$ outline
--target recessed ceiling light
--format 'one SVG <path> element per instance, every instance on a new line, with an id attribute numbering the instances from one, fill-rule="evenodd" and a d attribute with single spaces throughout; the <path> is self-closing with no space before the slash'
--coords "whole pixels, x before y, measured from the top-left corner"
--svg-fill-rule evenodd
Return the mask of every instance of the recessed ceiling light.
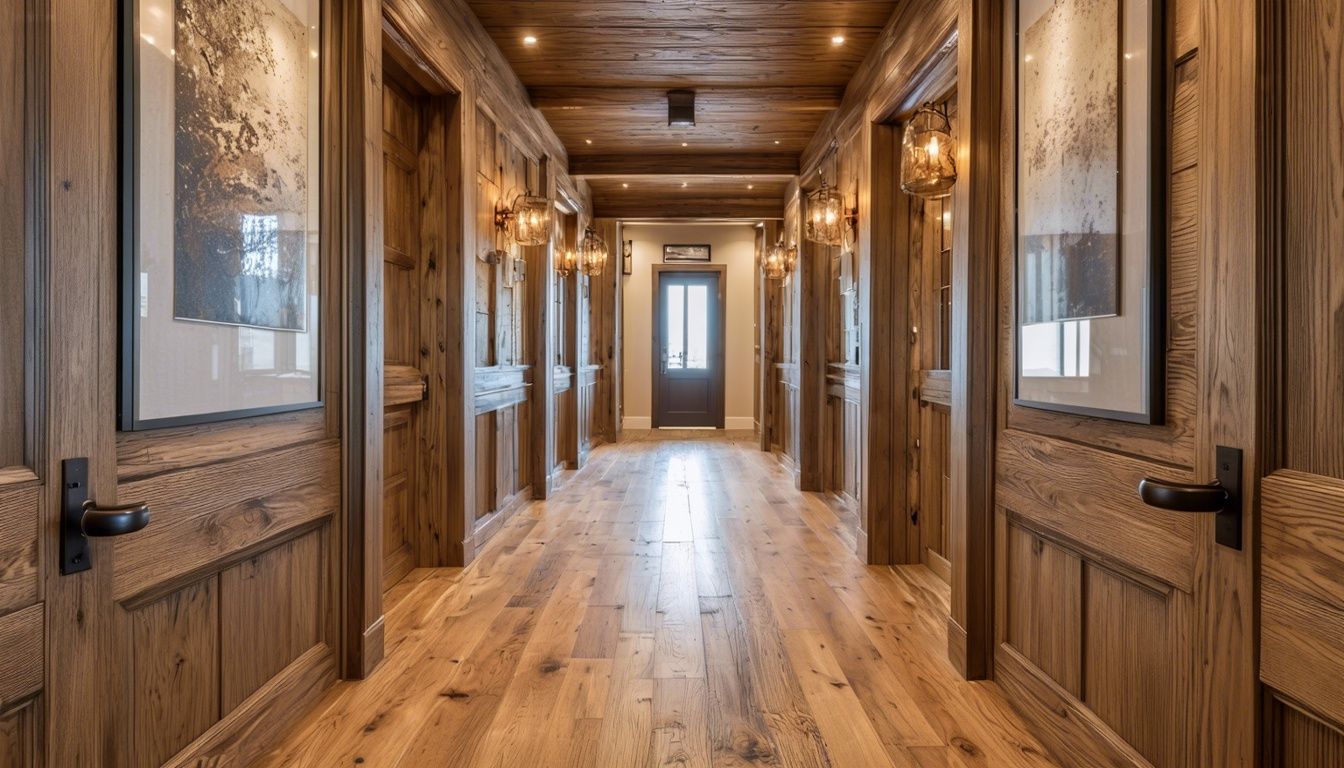
<path id="1" fill-rule="evenodd" d="M 781 143 L 781 141 L 779 140 L 775 140 L 774 143 L 776 145 L 780 145 Z"/>
<path id="2" fill-rule="evenodd" d="M 688 187 L 688 182 L 683 181 L 681 185 L 683 189 Z"/>
<path id="3" fill-rule="evenodd" d="M 628 189 L 629 188 L 629 184 L 627 183 L 622 183 L 622 187 L 626 189 Z"/>
<path id="4" fill-rule="evenodd" d="M 588 145 L 592 145 L 593 143 L 594 142 L 590 139 L 585 139 L 585 143 Z"/>
<path id="5" fill-rule="evenodd" d="M 684 147 L 688 147 L 688 143 L 686 142 L 682 142 L 681 146 Z"/>
<path id="6" fill-rule="evenodd" d="M 533 35 L 526 35 L 523 39 L 524 44 L 530 46 L 535 45 L 538 41 L 537 37 Z"/>
<path id="7" fill-rule="evenodd" d="M 831 39 L 832 44 L 838 46 L 844 44 L 846 39 L 844 35 L 836 34 Z"/>
<path id="8" fill-rule="evenodd" d="M 748 184 L 747 187 L 748 190 L 754 190 L 754 184 Z"/>

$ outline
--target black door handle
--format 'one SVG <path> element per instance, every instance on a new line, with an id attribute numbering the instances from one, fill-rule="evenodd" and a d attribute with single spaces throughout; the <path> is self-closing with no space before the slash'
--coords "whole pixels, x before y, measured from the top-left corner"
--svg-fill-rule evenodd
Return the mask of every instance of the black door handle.
<path id="1" fill-rule="evenodd" d="M 92 566 L 88 537 L 106 537 L 130 534 L 144 529 L 150 523 L 150 511 L 148 505 L 143 503 L 102 508 L 89 498 L 89 471 L 87 458 L 71 458 L 62 461 L 62 500 L 60 570 L 64 576 L 89 570 Z"/>
<path id="2" fill-rule="evenodd" d="M 150 522 L 150 507 L 144 503 L 110 507 L 100 507 L 92 500 L 87 500 L 82 504 L 83 514 L 81 521 L 81 529 L 84 535 L 92 537 L 108 537 L 125 535 L 143 530 Z"/>
<path id="3" fill-rule="evenodd" d="M 1197 484 L 1172 482 L 1145 477 L 1139 484 L 1139 495 L 1144 502 L 1151 506 L 1171 511 L 1196 513 L 1222 511 L 1228 504 L 1232 496 L 1219 481 L 1209 484 Z"/>
<path id="4" fill-rule="evenodd" d="M 1236 448 L 1216 446 L 1216 480 L 1208 484 L 1171 482 L 1147 477 L 1140 481 L 1138 491 L 1140 497 L 1147 505 L 1171 511 L 1197 513 L 1215 513 L 1215 542 L 1239 551 L 1242 547 L 1242 501 L 1241 494 L 1242 451 Z"/>

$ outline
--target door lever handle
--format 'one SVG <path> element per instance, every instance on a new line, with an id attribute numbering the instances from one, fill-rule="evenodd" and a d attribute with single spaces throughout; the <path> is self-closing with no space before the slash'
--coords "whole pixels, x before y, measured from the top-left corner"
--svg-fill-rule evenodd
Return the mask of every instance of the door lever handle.
<path id="1" fill-rule="evenodd" d="M 71 458 L 62 461 L 62 506 L 60 550 L 60 571 L 65 576 L 89 570 L 92 566 L 92 553 L 88 541 L 90 537 L 120 536 L 143 530 L 150 522 L 149 505 L 142 503 L 117 506 L 102 507 L 89 497 L 89 471 L 87 458 Z"/>
<path id="2" fill-rule="evenodd" d="M 81 519 L 81 529 L 84 535 L 92 537 L 107 537 L 124 535 L 137 532 L 147 527 L 150 521 L 150 512 L 148 504 L 142 503 L 108 507 L 101 507 L 92 499 L 83 502 L 83 515 Z"/>
<path id="3" fill-rule="evenodd" d="M 1180 483 L 1145 477 L 1139 484 L 1139 494 L 1141 499 L 1150 506 L 1171 511 L 1196 513 L 1207 512 L 1218 512 L 1224 509 L 1231 499 L 1230 493 L 1217 481 L 1209 484 Z"/>
<path id="4" fill-rule="evenodd" d="M 1215 542 L 1239 551 L 1242 547 L 1242 500 L 1241 496 L 1242 450 L 1225 446 L 1216 446 L 1216 480 L 1207 484 L 1173 482 L 1150 478 L 1141 479 L 1138 488 L 1139 497 L 1149 506 L 1171 511 L 1191 513 L 1215 513 Z"/>

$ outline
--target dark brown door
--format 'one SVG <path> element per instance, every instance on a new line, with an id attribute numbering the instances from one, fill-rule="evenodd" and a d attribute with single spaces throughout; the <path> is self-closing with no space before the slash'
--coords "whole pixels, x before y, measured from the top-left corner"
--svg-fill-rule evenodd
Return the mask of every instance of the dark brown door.
<path id="1" fill-rule="evenodd" d="M 657 271 L 654 332 L 655 372 L 653 384 L 653 427 L 724 427 L 724 374 L 723 343 L 724 313 L 721 270 L 689 272 Z"/>

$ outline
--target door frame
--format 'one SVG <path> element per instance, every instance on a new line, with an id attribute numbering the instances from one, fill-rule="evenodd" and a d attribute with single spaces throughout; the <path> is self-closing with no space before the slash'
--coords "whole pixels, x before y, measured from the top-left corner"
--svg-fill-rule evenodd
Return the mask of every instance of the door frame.
<path id="1" fill-rule="evenodd" d="M 717 273 L 719 288 L 718 313 L 718 328 L 714 339 L 716 347 L 712 355 L 719 369 L 719 396 L 716 402 L 718 429 L 724 429 L 726 409 L 726 336 L 727 264 L 688 265 L 686 264 L 652 264 L 652 316 L 651 329 L 652 335 L 651 376 L 651 427 L 658 429 L 659 400 L 660 360 L 658 353 L 662 343 L 661 302 L 661 281 L 664 274 Z"/>

